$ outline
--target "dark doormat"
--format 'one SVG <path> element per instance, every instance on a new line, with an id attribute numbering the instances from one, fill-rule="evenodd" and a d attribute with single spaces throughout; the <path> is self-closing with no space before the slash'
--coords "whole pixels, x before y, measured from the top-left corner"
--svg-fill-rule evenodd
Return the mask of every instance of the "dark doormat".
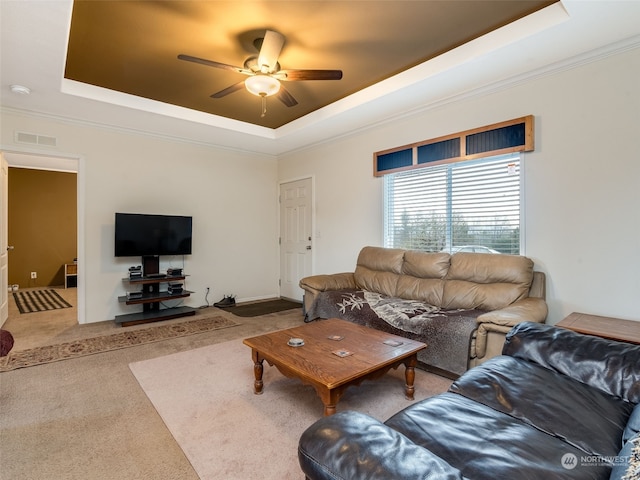
<path id="1" fill-rule="evenodd" d="M 21 314 L 53 310 L 63 308 L 69 308 L 73 306 L 63 299 L 55 290 L 48 289 L 46 290 L 32 290 L 15 292 L 13 295 L 19 310 Z"/>
<path id="2" fill-rule="evenodd" d="M 284 311 L 302 307 L 302 303 L 283 299 L 255 303 L 227 308 L 225 310 L 238 316 L 243 317 L 252 317 Z"/>

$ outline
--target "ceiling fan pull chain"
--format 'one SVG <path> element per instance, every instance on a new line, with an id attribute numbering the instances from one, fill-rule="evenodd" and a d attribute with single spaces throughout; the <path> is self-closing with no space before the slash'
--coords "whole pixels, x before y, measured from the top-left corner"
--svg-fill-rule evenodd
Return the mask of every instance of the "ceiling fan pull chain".
<path id="1" fill-rule="evenodd" d="M 262 94 L 261 95 L 262 109 L 261 113 L 261 117 L 265 117 L 267 109 L 266 108 L 266 95 Z"/>

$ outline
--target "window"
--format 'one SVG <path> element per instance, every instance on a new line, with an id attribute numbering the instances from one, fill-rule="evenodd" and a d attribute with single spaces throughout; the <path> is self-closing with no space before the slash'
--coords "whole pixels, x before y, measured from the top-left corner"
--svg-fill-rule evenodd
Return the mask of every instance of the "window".
<path id="1" fill-rule="evenodd" d="M 474 251 L 520 254 L 520 184 L 520 153 L 512 154 L 420 168 L 384 175 L 384 241 L 386 247 L 412 249 L 433 252 L 442 251 Z"/>

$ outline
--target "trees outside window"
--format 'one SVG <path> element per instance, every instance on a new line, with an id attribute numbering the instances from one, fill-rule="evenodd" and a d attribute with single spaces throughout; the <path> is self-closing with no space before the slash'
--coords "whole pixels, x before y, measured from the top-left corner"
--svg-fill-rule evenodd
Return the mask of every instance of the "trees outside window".
<path id="1" fill-rule="evenodd" d="M 421 250 L 429 252 L 446 251 L 476 251 L 489 253 L 493 250 L 504 254 L 520 254 L 520 220 L 521 202 L 520 153 L 502 156 L 431 166 L 385 175 L 384 182 L 385 247 Z"/>

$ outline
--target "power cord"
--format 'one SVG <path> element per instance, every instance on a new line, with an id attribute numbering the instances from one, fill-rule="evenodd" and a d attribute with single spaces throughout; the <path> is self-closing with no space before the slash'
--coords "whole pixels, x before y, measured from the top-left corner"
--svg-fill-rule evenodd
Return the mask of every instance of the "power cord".
<path id="1" fill-rule="evenodd" d="M 199 308 L 202 309 L 210 307 L 210 305 L 208 301 L 208 295 L 210 291 L 210 288 L 208 287 L 206 288 L 205 299 L 205 305 L 200 306 Z"/>

